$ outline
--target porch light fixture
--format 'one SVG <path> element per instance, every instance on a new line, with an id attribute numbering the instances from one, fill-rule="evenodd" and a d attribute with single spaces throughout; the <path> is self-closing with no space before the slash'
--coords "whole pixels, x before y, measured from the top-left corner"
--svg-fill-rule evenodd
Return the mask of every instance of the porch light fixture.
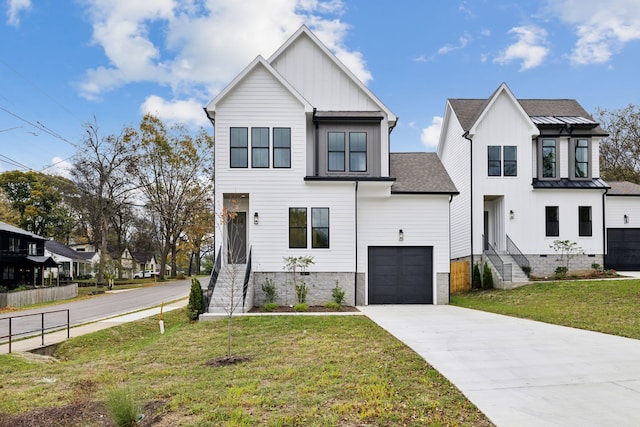
<path id="1" fill-rule="evenodd" d="M 399 229 L 399 241 L 403 241 L 404 239 L 404 233 L 402 229 Z"/>
<path id="2" fill-rule="evenodd" d="M 512 219 L 513 220 L 515 216 L 514 211 L 512 210 L 510 210 L 509 215 L 510 219 Z"/>
<path id="3" fill-rule="evenodd" d="M 629 219 L 628 215 L 625 214 L 624 217 L 624 224 L 628 224 L 629 223 Z"/>
<path id="4" fill-rule="evenodd" d="M 259 223 L 259 216 L 258 212 L 255 212 L 254 215 L 253 219 L 254 221 L 254 225 L 258 225 Z"/>

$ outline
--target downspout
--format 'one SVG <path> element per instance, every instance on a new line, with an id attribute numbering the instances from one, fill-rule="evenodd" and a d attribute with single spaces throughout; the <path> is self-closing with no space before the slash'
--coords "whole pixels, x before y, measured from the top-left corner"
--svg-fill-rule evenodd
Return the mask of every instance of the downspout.
<path id="1" fill-rule="evenodd" d="M 449 207 L 448 205 L 449 211 L 448 213 L 449 215 L 449 258 L 451 261 L 451 203 L 453 199 L 454 195 L 450 193 L 449 203 Z M 452 303 L 451 302 L 451 272 L 449 272 L 449 285 L 448 300 L 448 304 Z"/>
<path id="2" fill-rule="evenodd" d="M 358 191 L 359 181 L 355 180 L 354 202 L 355 216 L 355 225 L 354 223 L 355 231 L 355 261 L 354 284 L 354 306 L 357 306 L 357 285 L 358 263 L 358 199 L 357 195 Z"/>
<path id="3" fill-rule="evenodd" d="M 214 145 L 215 143 L 215 117 L 212 117 L 206 107 L 203 109 L 207 117 L 210 121 L 214 129 Z M 216 259 L 216 253 L 215 249 L 216 247 L 215 243 L 216 243 L 218 233 L 214 233 L 214 251 L 213 260 L 215 265 Z M 216 173 L 215 160 L 215 149 L 213 154 L 214 158 L 213 179 L 214 183 L 216 182 L 215 177 Z M 213 205 L 213 212 L 216 213 L 216 201 L 215 192 L 214 190 Z M 220 248 L 222 248 L 223 243 L 221 239 L 221 244 Z"/>
<path id="4" fill-rule="evenodd" d="M 319 127 L 318 122 L 316 118 L 316 112 L 317 110 L 314 106 L 313 112 L 313 116 L 312 120 L 315 126 L 314 145 L 314 176 L 319 176 Z"/>
<path id="5" fill-rule="evenodd" d="M 471 253 L 470 257 L 471 261 L 470 266 L 470 276 L 468 277 L 473 277 L 474 253 L 473 255 L 474 249 L 473 243 L 474 243 L 473 235 L 474 237 L 473 220 L 473 160 L 472 139 L 468 135 L 470 133 L 466 130 L 462 136 L 470 142 L 469 151 L 470 149 L 470 218 L 470 237 Z"/>
<path id="6" fill-rule="evenodd" d="M 605 263 L 606 254 L 607 250 L 607 245 L 606 222 L 606 201 L 605 203 L 607 192 L 608 194 L 608 189 L 605 189 L 602 195 L 602 213 L 603 247 L 603 255 L 602 264 L 603 268 L 606 268 Z"/>

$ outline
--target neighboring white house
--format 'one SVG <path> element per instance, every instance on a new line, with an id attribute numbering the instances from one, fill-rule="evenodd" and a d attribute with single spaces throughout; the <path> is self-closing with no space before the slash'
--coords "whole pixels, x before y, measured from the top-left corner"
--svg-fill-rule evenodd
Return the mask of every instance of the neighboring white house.
<path id="1" fill-rule="evenodd" d="M 259 55 L 204 109 L 214 125 L 216 142 L 215 173 L 216 184 L 215 207 L 218 218 L 225 209 L 238 215 L 216 235 L 216 252 L 222 253 L 220 277 L 228 277 L 229 271 L 250 260 L 251 277 L 246 308 L 264 303 L 261 287 L 267 279 L 275 280 L 280 304 L 295 304 L 295 295 L 289 274 L 283 269 L 285 257 L 312 256 L 314 262 L 302 277 L 310 288 L 308 298 L 309 304 L 323 304 L 331 300 L 331 290 L 337 283 L 346 293 L 345 303 L 357 305 L 380 303 L 447 303 L 449 295 L 449 203 L 457 191 L 435 153 L 390 153 L 390 135 L 398 119 L 307 27 L 303 26 L 267 60 Z"/>
<path id="2" fill-rule="evenodd" d="M 604 196 L 609 186 L 599 178 L 599 141 L 607 134 L 574 99 L 516 99 L 505 83 L 487 99 L 448 99 L 437 152 L 460 193 L 451 203 L 451 259 L 470 259 L 475 264 L 495 250 L 499 257 L 491 255 L 492 263 L 500 273 L 499 281 L 509 282 L 523 276 L 516 263 L 528 264 L 535 276 L 552 275 L 559 264 L 557 253 L 550 247 L 557 240 L 576 242 L 586 253 L 572 260 L 571 270 L 590 269 L 593 263 L 604 264 L 605 243 L 604 222 Z"/>
<path id="3" fill-rule="evenodd" d="M 78 279 L 78 277 L 89 276 L 93 274 L 93 257 L 94 253 L 78 252 L 70 247 L 54 240 L 49 240 L 45 242 L 45 256 L 51 257 L 55 262 L 59 264 L 59 270 L 51 270 L 54 278 L 59 272 L 61 278 Z"/>
<path id="4" fill-rule="evenodd" d="M 625 271 L 640 271 L 640 185 L 624 181 L 607 181 L 611 188 L 607 193 L 606 204 L 607 252 L 604 265 L 605 268 Z"/>

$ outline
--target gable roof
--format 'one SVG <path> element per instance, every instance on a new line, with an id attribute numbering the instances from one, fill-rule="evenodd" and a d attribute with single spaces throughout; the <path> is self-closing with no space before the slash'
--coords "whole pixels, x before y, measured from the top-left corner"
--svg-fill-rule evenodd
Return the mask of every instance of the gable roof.
<path id="1" fill-rule="evenodd" d="M 514 98 L 519 103 L 523 110 L 529 118 L 535 117 L 562 118 L 566 120 L 570 118 L 579 118 L 584 119 L 585 124 L 591 123 L 596 124 L 590 114 L 574 99 L 520 99 Z M 499 90 L 507 85 L 503 83 L 499 89 L 487 99 L 475 99 L 453 98 L 447 100 L 455 114 L 464 130 L 469 131 L 477 122 Z M 599 125 L 594 128 L 593 132 L 599 134 L 607 134 Z"/>
<path id="2" fill-rule="evenodd" d="M 385 112 L 389 121 L 396 123 L 398 119 L 392 111 L 378 98 L 373 93 L 360 79 L 355 76 L 352 71 L 341 62 L 334 53 L 330 51 L 326 45 L 320 41 L 317 37 L 306 25 L 302 25 L 276 52 L 269 57 L 268 62 L 272 63 L 275 61 L 288 50 L 290 46 L 294 44 L 300 37 L 307 37 L 343 72 L 377 105 L 380 107 L 380 110 Z"/>
<path id="3" fill-rule="evenodd" d="M 611 187 L 606 196 L 640 196 L 640 185 L 627 181 L 608 181 L 608 183 Z"/>
<path id="4" fill-rule="evenodd" d="M 241 82 L 256 68 L 260 66 L 264 67 L 266 71 L 293 95 L 303 106 L 306 112 L 312 112 L 313 108 L 305 98 L 281 75 L 259 54 L 243 71 L 232 80 L 232 82 L 223 89 L 205 108 L 206 113 L 212 112 L 215 114 L 217 104 L 221 101 Z"/>
<path id="5" fill-rule="evenodd" d="M 44 240 L 46 240 L 46 238 L 12 225 L 7 223 L 3 222 L 0 221 L 0 231 L 27 236 L 37 239 Z"/>
<path id="6" fill-rule="evenodd" d="M 456 187 L 447 172 L 436 153 L 414 152 L 410 153 L 390 153 L 390 176 L 397 179 L 391 187 L 391 193 L 424 194 L 458 194 Z"/>
<path id="7" fill-rule="evenodd" d="M 45 243 L 45 249 L 52 253 L 68 258 L 73 259 L 86 260 L 86 258 L 78 252 L 70 247 L 54 240 L 47 240 Z"/>

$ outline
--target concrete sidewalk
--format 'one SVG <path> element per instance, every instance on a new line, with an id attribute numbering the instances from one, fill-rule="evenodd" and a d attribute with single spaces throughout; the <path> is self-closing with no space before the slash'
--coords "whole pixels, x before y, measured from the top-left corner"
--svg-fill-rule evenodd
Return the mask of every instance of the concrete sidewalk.
<path id="1" fill-rule="evenodd" d="M 152 308 L 121 315 L 107 318 L 81 325 L 72 327 L 69 332 L 71 338 L 91 333 L 125 323 L 134 321 L 153 316 L 157 316 L 160 312 L 160 306 Z M 62 342 L 67 339 L 67 329 L 48 333 L 44 336 L 44 347 L 42 344 L 42 339 L 40 335 L 33 337 L 12 342 L 12 353 L 30 351 Z M 187 306 L 188 298 L 186 298 L 164 305 L 163 312 L 164 313 Z M 0 354 L 9 354 L 9 345 L 7 341 L 0 345 Z"/>
<path id="2" fill-rule="evenodd" d="M 470 400 L 498 426 L 640 426 L 640 341 L 609 335 L 451 306 L 380 306 L 359 307 L 368 317 L 409 346 L 460 389 Z"/>

